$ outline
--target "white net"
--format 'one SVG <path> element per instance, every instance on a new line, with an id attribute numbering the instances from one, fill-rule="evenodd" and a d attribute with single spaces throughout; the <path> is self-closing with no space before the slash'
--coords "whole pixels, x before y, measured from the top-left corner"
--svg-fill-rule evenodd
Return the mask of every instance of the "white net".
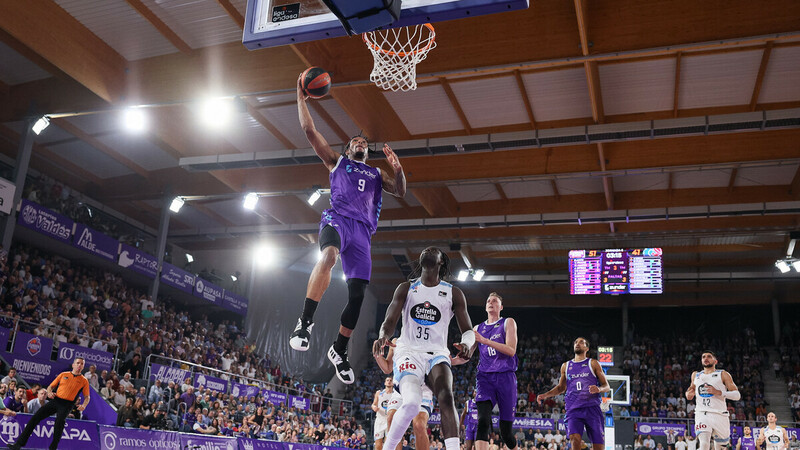
<path id="1" fill-rule="evenodd" d="M 428 23 L 419 25 L 385 30 L 380 30 L 364 33 L 363 38 L 373 56 L 374 66 L 369 79 L 383 90 L 401 91 L 415 90 L 417 86 L 416 79 L 416 67 L 418 63 L 425 59 L 429 51 L 436 46 L 434 27 Z"/>

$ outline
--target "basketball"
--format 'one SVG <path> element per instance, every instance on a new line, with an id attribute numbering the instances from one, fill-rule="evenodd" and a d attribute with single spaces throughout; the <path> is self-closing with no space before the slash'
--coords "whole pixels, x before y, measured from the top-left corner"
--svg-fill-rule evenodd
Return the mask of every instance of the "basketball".
<path id="1" fill-rule="evenodd" d="M 301 77 L 303 90 L 310 98 L 317 99 L 324 97 L 329 92 L 331 85 L 331 79 L 329 74 L 324 69 L 317 67 L 310 67 L 304 71 Z"/>

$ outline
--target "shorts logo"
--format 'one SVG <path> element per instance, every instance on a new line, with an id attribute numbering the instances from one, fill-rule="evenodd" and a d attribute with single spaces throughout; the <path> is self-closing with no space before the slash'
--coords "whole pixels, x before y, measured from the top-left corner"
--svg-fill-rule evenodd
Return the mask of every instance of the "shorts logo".
<path id="1" fill-rule="evenodd" d="M 402 363 L 398 366 L 398 368 L 399 372 L 403 372 L 409 370 L 415 370 L 417 369 L 416 365 L 411 362 L 407 361 Z"/>
<path id="2" fill-rule="evenodd" d="M 421 304 L 418 304 L 412 307 L 410 313 L 412 319 L 416 322 L 422 325 L 428 326 L 436 324 L 441 320 L 442 316 L 441 312 L 433 305 L 427 301 Z"/>
<path id="3" fill-rule="evenodd" d="M 27 343 L 26 348 L 28 352 L 31 356 L 35 356 L 39 354 L 42 349 L 42 340 L 38 337 L 32 337 Z"/>

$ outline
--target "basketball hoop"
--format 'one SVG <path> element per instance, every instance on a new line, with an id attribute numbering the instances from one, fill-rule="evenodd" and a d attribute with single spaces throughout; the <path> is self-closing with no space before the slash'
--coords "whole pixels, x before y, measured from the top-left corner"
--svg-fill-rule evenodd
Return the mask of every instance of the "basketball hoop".
<path id="1" fill-rule="evenodd" d="M 406 91 L 416 89 L 416 65 L 427 57 L 428 52 L 436 46 L 434 28 L 430 23 L 412 26 L 367 32 L 361 36 L 374 57 L 374 65 L 369 79 L 381 89 L 396 91 Z"/>

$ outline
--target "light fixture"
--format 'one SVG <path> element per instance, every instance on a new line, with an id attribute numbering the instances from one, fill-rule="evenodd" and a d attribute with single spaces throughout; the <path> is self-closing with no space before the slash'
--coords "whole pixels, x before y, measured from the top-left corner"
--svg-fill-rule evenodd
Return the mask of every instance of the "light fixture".
<path id="1" fill-rule="evenodd" d="M 50 123 L 50 119 L 46 116 L 42 116 L 35 122 L 32 128 L 32 130 L 36 135 L 40 135 L 41 132 L 48 127 Z"/>
<path id="2" fill-rule="evenodd" d="M 255 247 L 253 253 L 254 262 L 261 267 L 266 267 L 270 265 L 275 259 L 275 250 L 270 244 L 266 243 L 262 243 Z"/>
<path id="3" fill-rule="evenodd" d="M 182 197 L 175 197 L 172 201 L 169 208 L 171 212 L 178 213 L 183 206 L 185 202 Z"/>
<path id="4" fill-rule="evenodd" d="M 209 98 L 203 101 L 200 106 L 200 121 L 210 129 L 219 130 L 225 128 L 231 120 L 233 113 L 233 107 L 231 99 L 227 98 Z"/>
<path id="5" fill-rule="evenodd" d="M 130 107 L 123 112 L 123 125 L 126 130 L 133 133 L 140 133 L 146 130 L 147 126 L 147 118 L 142 108 L 136 107 Z"/>
<path id="6" fill-rule="evenodd" d="M 254 210 L 258 202 L 259 198 L 257 193 L 252 192 L 247 194 L 244 198 L 243 207 L 248 210 Z"/>
<path id="7" fill-rule="evenodd" d="M 194 260 L 193 256 L 191 254 L 187 253 L 185 255 L 188 263 L 192 263 Z"/>
<path id="8" fill-rule="evenodd" d="M 786 261 L 782 260 L 778 260 L 775 264 L 775 266 L 779 269 L 781 273 L 786 273 L 790 271 L 791 270 L 789 265 Z"/>
<path id="9" fill-rule="evenodd" d="M 233 282 L 236 282 L 238 280 L 237 276 L 232 274 L 233 275 L 230 275 L 231 278 Z"/>
<path id="10" fill-rule="evenodd" d="M 317 189 L 309 196 L 308 200 L 308 204 L 313 206 L 316 202 L 321 196 L 321 190 Z"/>
<path id="11" fill-rule="evenodd" d="M 474 280 L 477 281 L 481 281 L 485 274 L 485 270 L 483 269 L 479 269 L 475 271 L 474 270 L 473 276 L 472 274 Z"/>
<path id="12" fill-rule="evenodd" d="M 466 281 L 469 275 L 469 271 L 467 270 L 461 270 L 458 274 L 457 278 L 459 282 L 460 281 Z"/>

